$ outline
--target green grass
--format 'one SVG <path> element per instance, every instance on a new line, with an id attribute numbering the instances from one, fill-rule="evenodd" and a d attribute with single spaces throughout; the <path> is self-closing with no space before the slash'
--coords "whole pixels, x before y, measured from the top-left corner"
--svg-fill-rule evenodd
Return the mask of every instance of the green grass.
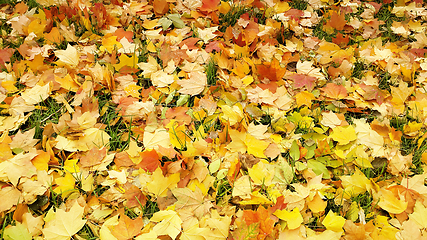
<path id="1" fill-rule="evenodd" d="M 323 30 L 323 26 L 326 24 L 326 20 L 324 18 L 314 27 L 313 32 L 313 34 L 314 36 L 320 38 L 318 39 L 323 39 L 329 42 L 332 42 L 332 38 L 336 36 L 336 29 L 334 34 L 330 34 Z"/>
<path id="2" fill-rule="evenodd" d="M 207 77 L 207 81 L 208 85 L 213 86 L 211 85 L 216 85 L 217 79 L 217 66 L 214 58 L 212 56 L 208 61 L 206 65 L 205 66 L 205 70 Z"/>
<path id="3" fill-rule="evenodd" d="M 216 204 L 221 204 L 223 201 L 228 199 L 228 197 L 227 196 L 231 194 L 233 189 L 228 181 L 224 178 L 225 179 L 216 180 L 214 183 L 214 189 L 216 189 L 216 200 L 215 198 Z"/>
<path id="4" fill-rule="evenodd" d="M 153 214 L 160 211 L 160 210 L 157 203 L 152 197 L 148 196 L 147 195 L 147 200 L 145 205 L 142 210 L 142 215 L 145 217 L 151 218 Z"/>
<path id="5" fill-rule="evenodd" d="M 130 141 L 132 137 L 132 122 L 126 123 L 123 118 L 119 113 L 120 109 L 116 109 L 118 107 L 111 103 L 112 99 L 110 93 L 99 92 L 94 95 L 98 98 L 99 106 L 99 110 L 101 115 L 98 121 L 106 125 L 105 132 L 111 137 L 109 142 L 108 147 L 110 151 L 122 150 L 126 149 L 129 145 Z"/>
<path id="6" fill-rule="evenodd" d="M 392 9 L 394 5 L 394 3 L 390 3 L 392 4 L 383 4 L 380 9 L 373 17 L 381 21 L 384 21 L 384 24 L 380 25 L 381 35 L 383 42 L 384 43 L 388 41 L 394 42 L 402 39 L 399 35 L 393 33 L 391 29 L 393 22 L 401 22 L 405 21 L 405 17 L 398 17 L 394 14 L 390 12 L 390 9 Z"/>
<path id="7" fill-rule="evenodd" d="M 29 118 L 26 122 L 23 128 L 27 131 L 35 127 L 35 134 L 34 139 L 42 139 L 42 135 L 44 128 L 48 123 L 52 123 L 57 124 L 60 117 L 64 114 L 66 110 L 63 104 L 58 102 L 51 97 L 50 97 L 45 100 L 37 105 L 35 110 L 33 110 Z M 70 99 L 70 96 L 65 99 Z"/>
<path id="8" fill-rule="evenodd" d="M 91 240 L 99 239 L 99 237 L 95 236 L 91 228 L 89 226 L 87 222 L 83 227 L 83 228 L 78 231 L 77 235 L 82 238 L 84 239 Z"/>
<path id="9" fill-rule="evenodd" d="M 265 24 L 266 19 L 265 12 L 257 8 L 252 8 L 240 5 L 232 5 L 230 10 L 227 13 L 223 14 L 221 13 L 219 16 L 219 29 L 221 32 L 225 32 L 227 28 L 227 27 L 235 25 L 240 17 L 242 15 L 245 13 L 249 13 L 250 18 L 251 17 L 256 18 L 259 24 Z"/>
<path id="10" fill-rule="evenodd" d="M 356 196 L 351 198 L 352 202 L 356 202 L 359 207 L 363 209 L 365 213 L 372 213 L 379 201 L 374 202 L 372 195 L 368 192 L 363 193 L 365 194 L 360 194 Z M 374 216 L 373 216 L 366 218 L 366 220 L 367 222 L 371 220 Z"/>
<path id="11" fill-rule="evenodd" d="M 5 215 L 2 220 L 2 229 L 0 235 L 0 239 L 4 239 L 3 235 L 4 233 L 4 231 L 7 225 L 8 226 L 13 225 L 13 224 L 15 220 L 13 220 L 13 216 L 14 212 L 10 212 L 6 214 Z"/>
<path id="12" fill-rule="evenodd" d="M 290 7 L 295 9 L 302 10 L 306 10 L 308 5 L 308 2 L 304 0 L 293 0 L 289 2 Z"/>

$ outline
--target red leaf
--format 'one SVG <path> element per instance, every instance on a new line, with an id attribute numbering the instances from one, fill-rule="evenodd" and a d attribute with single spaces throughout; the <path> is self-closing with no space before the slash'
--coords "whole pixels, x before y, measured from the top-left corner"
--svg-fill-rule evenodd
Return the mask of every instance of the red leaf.
<path id="1" fill-rule="evenodd" d="M 167 1 L 165 0 L 154 0 L 153 3 L 153 8 L 156 14 L 159 15 L 163 15 L 169 11 L 169 6 Z"/>
<path id="2" fill-rule="evenodd" d="M 201 40 L 201 39 L 193 37 L 191 37 L 186 39 L 180 42 L 182 43 L 179 43 L 179 46 L 181 49 L 184 44 L 188 47 L 189 50 L 198 49 L 198 47 L 194 45 L 197 43 L 197 42 Z"/>
<path id="3" fill-rule="evenodd" d="M 347 91 L 345 87 L 341 85 L 338 85 L 334 83 L 328 83 L 325 88 L 324 86 L 322 89 L 324 91 L 324 95 L 327 97 L 339 100 L 344 98 L 348 96 Z"/>
<path id="4" fill-rule="evenodd" d="M 309 91 L 312 91 L 314 87 L 316 79 L 317 78 L 309 76 L 302 74 L 294 74 L 288 77 L 288 78 L 294 81 L 294 85 L 293 83 L 294 88 L 298 88 L 307 87 L 305 88 Z"/>
<path id="5" fill-rule="evenodd" d="M 379 86 L 374 86 L 362 84 L 358 85 L 366 92 L 363 95 L 364 99 L 369 100 L 376 100 L 376 101 L 380 106 L 384 101 L 384 100 L 387 96 L 386 92 L 385 92 L 377 87 Z"/>
<path id="6" fill-rule="evenodd" d="M 127 167 L 134 166 L 135 164 L 130 158 L 128 154 L 125 152 L 120 152 L 115 155 L 114 162 L 118 168 L 123 167 Z"/>
<path id="7" fill-rule="evenodd" d="M 346 36 L 345 37 L 340 33 L 339 32 L 335 38 L 332 38 L 332 42 L 342 47 L 342 46 L 346 46 L 349 42 L 349 38 L 350 37 Z"/>
<path id="8" fill-rule="evenodd" d="M 139 217 L 133 220 L 131 219 L 123 213 L 120 214 L 119 224 L 115 226 L 110 227 L 111 232 L 117 239 L 122 240 L 132 239 L 135 236 L 140 233 L 141 230 L 144 225 L 141 217 Z"/>
<path id="9" fill-rule="evenodd" d="M 6 48 L 4 49 L 0 49 L 0 66 L 4 64 L 5 62 L 9 62 L 10 61 L 10 57 L 12 56 L 14 51 L 15 51 L 14 49 Z"/>
<path id="10" fill-rule="evenodd" d="M 106 148 L 102 148 L 101 150 L 96 147 L 93 147 L 84 157 L 83 155 L 80 159 L 80 164 L 84 167 L 91 167 L 100 164 L 102 160 L 103 160 L 107 153 Z"/>
<path id="11" fill-rule="evenodd" d="M 168 108 L 165 115 L 166 118 L 164 122 L 165 125 L 170 122 L 170 120 L 174 119 L 178 121 L 183 121 L 186 125 L 191 123 L 192 120 L 190 116 L 187 114 L 185 113 L 188 111 L 188 107 L 176 107 L 174 108 Z"/>
<path id="12" fill-rule="evenodd" d="M 259 223 L 259 234 L 257 238 L 258 239 L 264 239 L 273 232 L 274 225 L 276 221 L 270 218 L 271 214 L 269 211 L 262 206 L 259 206 L 256 212 L 251 210 L 245 211 L 243 211 L 243 218 L 247 226 L 250 226 L 255 223 Z"/>
<path id="13" fill-rule="evenodd" d="M 127 208 L 132 208 L 141 206 L 141 207 L 145 206 L 146 202 L 146 198 L 145 196 L 139 188 L 134 185 L 129 183 L 124 186 L 125 187 L 125 191 L 124 196 L 126 199 L 127 200 L 125 204 Z"/>
<path id="14" fill-rule="evenodd" d="M 265 78 L 269 79 L 271 81 L 277 81 L 281 79 L 284 75 L 286 71 L 286 68 L 281 68 L 281 67 L 278 60 L 274 58 L 272 62 L 270 63 L 266 63 L 258 65 L 257 66 L 257 70 L 261 80 Z"/>
<path id="15" fill-rule="evenodd" d="M 160 165 L 159 157 L 156 151 L 154 150 L 147 150 L 145 151 L 140 153 L 141 158 L 142 156 L 142 161 L 136 166 L 138 167 L 151 172 L 154 172 Z"/>
<path id="16" fill-rule="evenodd" d="M 218 45 L 222 43 L 219 41 L 214 41 L 210 42 L 210 43 L 206 45 L 205 51 L 209 53 L 215 50 L 215 51 L 220 52 L 221 50 L 220 46 Z"/>
<path id="17" fill-rule="evenodd" d="M 128 41 L 128 42 L 132 43 L 133 41 L 133 32 L 131 31 L 126 31 L 122 28 L 118 28 L 114 33 L 115 36 L 117 36 L 117 41 L 120 41 L 124 36 Z"/>
<path id="18" fill-rule="evenodd" d="M 345 25 L 346 25 L 347 21 L 345 19 L 345 15 L 343 14 L 338 15 L 340 14 L 333 12 L 331 18 L 328 23 L 329 23 L 329 25 L 337 30 L 343 30 Z"/>
<path id="19" fill-rule="evenodd" d="M 216 10 L 220 2 L 220 0 L 202 0 L 203 5 L 199 8 L 201 11 L 206 12 L 212 12 Z"/>

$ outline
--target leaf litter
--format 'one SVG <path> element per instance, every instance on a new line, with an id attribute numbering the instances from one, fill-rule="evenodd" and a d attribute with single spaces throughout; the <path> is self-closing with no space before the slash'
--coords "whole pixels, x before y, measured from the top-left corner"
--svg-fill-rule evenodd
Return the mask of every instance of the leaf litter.
<path id="1" fill-rule="evenodd" d="M 0 5 L 1 26 L 0 83 L 0 149 L 0 216 L 2 220 L 1 237 L 5 239 L 356 239 L 427 239 L 426 207 L 427 115 L 426 7 L 424 1 L 277 1 L 161 0 L 121 1 L 30 0 L 25 2 L 7 1 Z"/>

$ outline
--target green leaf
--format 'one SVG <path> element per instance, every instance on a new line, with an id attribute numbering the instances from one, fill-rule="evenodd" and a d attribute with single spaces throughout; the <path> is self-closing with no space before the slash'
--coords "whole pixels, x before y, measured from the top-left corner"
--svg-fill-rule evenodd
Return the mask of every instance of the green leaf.
<path id="1" fill-rule="evenodd" d="M 164 30 L 168 29 L 172 24 L 174 22 L 169 19 L 164 17 L 160 19 L 158 20 L 160 21 L 158 21 L 161 25 L 163 29 Z"/>
<path id="2" fill-rule="evenodd" d="M 321 176 L 325 179 L 330 179 L 330 175 L 329 172 L 324 164 L 315 160 L 308 160 L 307 163 L 307 167 L 312 169 L 314 173 L 315 173 L 318 175 L 323 174 L 323 176 Z"/>
<path id="3" fill-rule="evenodd" d="M 16 226 L 9 226 L 4 230 L 4 234 L 3 235 L 5 240 L 31 240 L 32 238 L 31 234 L 30 234 L 25 226 L 18 222 L 16 222 Z"/>
<path id="4" fill-rule="evenodd" d="M 190 97 L 190 95 L 180 95 L 179 99 L 177 101 L 177 106 L 181 106 L 188 102 L 188 101 Z"/>
<path id="5" fill-rule="evenodd" d="M 169 104 L 173 99 L 175 95 L 176 91 L 175 89 L 174 91 L 173 91 L 169 94 L 165 100 L 165 104 Z"/>
<path id="6" fill-rule="evenodd" d="M 299 147 L 296 141 L 297 140 L 294 140 L 290 149 L 290 154 L 291 158 L 295 161 L 298 161 L 300 157 L 300 152 Z"/>
<path id="7" fill-rule="evenodd" d="M 185 27 L 185 24 L 181 18 L 182 17 L 178 14 L 170 14 L 166 17 L 168 17 L 168 19 L 172 21 L 172 22 L 176 29 L 177 28 L 181 29 L 181 28 Z"/>
<path id="8" fill-rule="evenodd" d="M 281 182 L 282 182 L 286 184 L 290 184 L 292 181 L 294 177 L 294 171 L 290 165 L 288 163 L 283 157 L 279 157 L 278 159 L 277 166 L 275 169 L 275 171 L 274 178 Z"/>

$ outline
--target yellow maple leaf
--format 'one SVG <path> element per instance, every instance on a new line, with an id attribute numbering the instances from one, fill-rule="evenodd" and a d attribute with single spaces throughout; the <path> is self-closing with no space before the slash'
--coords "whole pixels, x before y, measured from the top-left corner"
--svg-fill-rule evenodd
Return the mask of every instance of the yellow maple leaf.
<path id="1" fill-rule="evenodd" d="M 190 142 L 191 140 L 187 134 L 186 133 L 186 128 L 184 124 L 180 124 L 175 120 L 171 120 L 166 126 L 169 130 L 169 136 L 171 144 L 175 147 L 182 149 L 186 146 L 186 142 Z"/>
<path id="2" fill-rule="evenodd" d="M 322 222 L 323 225 L 329 230 L 331 230 L 335 232 L 339 232 L 343 230 L 342 227 L 344 226 L 345 222 L 345 218 L 338 216 L 334 212 L 330 210 L 327 215 Z"/>
<path id="3" fill-rule="evenodd" d="M 159 235 L 167 235 L 171 237 L 174 240 L 181 231 L 181 224 L 183 223 L 181 219 L 178 215 L 177 212 L 170 210 L 163 210 L 165 211 L 161 211 L 154 213 L 154 214 L 150 221 L 157 222 L 157 224 L 153 227 L 153 231 Z"/>
<path id="4" fill-rule="evenodd" d="M 80 172 L 79 166 L 77 166 L 77 163 L 79 159 L 69 159 L 64 162 L 64 167 L 63 165 L 64 170 L 70 173 L 73 173 Z"/>
<path id="5" fill-rule="evenodd" d="M 50 212 L 51 215 L 49 221 L 46 220 L 45 226 L 42 230 L 45 239 L 66 240 L 70 239 L 73 235 L 77 233 L 85 224 L 87 220 L 82 220 L 84 211 L 84 207 L 80 206 L 76 200 L 74 204 L 67 212 L 62 209 L 59 209 L 55 212 Z"/>
<path id="6" fill-rule="evenodd" d="M 427 228 L 427 217 L 426 219 L 427 213 L 427 208 L 419 201 L 418 200 L 415 204 L 414 212 L 411 214 L 409 214 L 409 218 L 415 222 L 422 228 L 424 229 Z"/>
<path id="7" fill-rule="evenodd" d="M 306 91 L 302 91 L 295 95 L 297 106 L 300 107 L 304 105 L 311 107 L 312 103 L 311 104 L 312 100 L 316 99 L 312 93 Z"/>
<path id="8" fill-rule="evenodd" d="M 270 143 L 266 142 L 267 141 L 257 139 L 251 135 L 247 134 L 246 135 L 244 142 L 247 147 L 247 151 L 248 153 L 260 158 L 266 158 L 266 156 L 264 154 L 265 149 L 269 146 Z"/>
<path id="9" fill-rule="evenodd" d="M 252 190 L 251 183 L 248 175 L 243 175 L 234 182 L 234 186 L 232 192 L 232 196 L 234 197 L 238 196 L 244 198 L 245 198 L 251 194 Z"/>
<path id="10" fill-rule="evenodd" d="M 243 110 L 240 104 L 237 104 L 233 106 L 232 107 L 224 104 L 225 105 L 220 106 L 222 110 L 223 114 L 221 117 L 224 120 L 229 122 L 230 126 L 232 126 L 237 123 L 241 121 L 244 116 L 243 111 Z"/>
<path id="11" fill-rule="evenodd" d="M 276 210 L 273 214 L 279 218 L 287 222 L 287 225 L 290 230 L 298 228 L 303 222 L 303 218 L 297 206 L 296 208 L 295 208 L 291 211 L 290 212 L 285 209 L 283 210 Z"/>
<path id="12" fill-rule="evenodd" d="M 192 72 L 190 73 L 189 74 L 189 79 L 182 80 L 178 80 L 177 82 L 182 88 L 178 90 L 179 93 L 191 95 L 193 96 L 202 93 L 205 88 L 207 84 L 207 78 L 205 73 L 197 72 Z"/>
<path id="13" fill-rule="evenodd" d="M 102 45 L 99 49 L 101 50 L 99 51 L 106 51 L 110 53 L 115 49 L 119 49 L 123 47 L 122 46 L 121 43 L 117 41 L 117 36 L 109 36 L 111 37 L 106 37 L 102 38 Z"/>
<path id="14" fill-rule="evenodd" d="M 50 94 L 50 84 L 48 83 L 43 86 L 37 85 L 34 86 L 34 87 L 26 89 L 23 93 L 21 93 L 22 98 L 24 99 L 27 104 L 33 104 L 33 105 L 41 102 L 48 98 Z"/>
<path id="15" fill-rule="evenodd" d="M 399 114 L 402 113 L 405 107 L 405 102 L 407 98 L 411 95 L 415 88 L 414 86 L 410 87 L 409 88 L 407 83 L 403 81 L 399 83 L 399 87 L 395 87 L 391 86 L 390 89 L 391 89 L 391 93 L 393 97 L 391 101 L 395 109 L 401 111 L 395 114 Z"/>
<path id="16" fill-rule="evenodd" d="M 54 190 L 55 193 L 58 194 L 62 194 L 62 197 L 65 198 L 72 194 L 72 193 L 78 191 L 74 188 L 75 184 L 75 180 L 71 173 L 67 172 L 66 172 L 64 176 L 55 179 L 55 183 L 58 185 Z"/>
<path id="17" fill-rule="evenodd" d="M 76 67 L 79 63 L 79 54 L 77 51 L 77 49 L 69 44 L 68 43 L 66 50 L 59 50 L 55 51 L 55 54 L 59 59 L 56 63 L 61 66 L 68 65 L 71 67 Z"/>
<path id="18" fill-rule="evenodd" d="M 141 94 L 140 93 L 139 91 L 143 88 L 139 86 L 138 86 L 135 84 L 130 84 L 126 86 L 124 90 L 125 90 L 126 94 L 129 96 L 131 96 L 135 98 L 139 98 Z"/>
<path id="19" fill-rule="evenodd" d="M 351 176 L 341 176 L 340 179 L 342 180 L 342 184 L 344 188 L 345 197 L 346 196 L 351 197 L 356 196 L 365 192 L 371 187 L 371 183 L 369 179 L 357 168 L 356 167 L 355 173 Z"/>
<path id="20" fill-rule="evenodd" d="M 357 138 L 355 130 L 352 126 L 347 126 L 341 127 L 343 126 L 339 126 L 333 129 L 333 133 L 329 136 L 335 141 L 337 141 L 339 145 L 345 145 L 352 141 L 356 140 Z"/>
<path id="21" fill-rule="evenodd" d="M 392 214 L 399 214 L 406 210 L 408 203 L 403 199 L 399 199 L 390 191 L 385 189 L 381 189 L 379 193 L 380 199 L 378 206 Z"/>
<path id="22" fill-rule="evenodd" d="M 161 169 L 157 168 L 154 172 L 152 176 L 152 181 L 147 184 L 147 188 L 149 192 L 153 194 L 157 197 L 163 197 L 167 196 L 167 190 L 170 189 L 176 188 L 177 184 L 180 180 L 180 174 L 178 173 L 172 174 L 168 177 L 164 177 Z"/>
<path id="23" fill-rule="evenodd" d="M 119 71 L 122 67 L 127 66 L 133 68 L 135 68 L 137 61 L 137 59 L 135 55 L 133 56 L 128 56 L 125 54 L 121 54 L 119 57 L 119 63 L 113 65 L 116 71 Z"/>
<path id="24" fill-rule="evenodd" d="M 253 166 L 252 168 L 248 169 L 249 176 L 250 176 L 252 181 L 257 185 L 262 185 L 269 186 L 274 176 L 274 167 L 269 163 L 265 160 L 263 159 Z"/>
<path id="25" fill-rule="evenodd" d="M 169 133 L 164 129 L 162 128 L 158 128 L 160 129 L 156 129 L 153 133 L 149 132 L 145 132 L 143 138 L 143 143 L 145 148 L 148 149 L 158 149 L 159 146 L 166 148 L 170 148 L 171 144 L 169 137 Z"/>
<path id="26" fill-rule="evenodd" d="M 246 135 L 244 132 L 240 132 L 236 130 L 232 129 L 230 129 L 229 132 L 230 137 L 232 141 L 227 145 L 227 149 L 228 149 L 232 152 L 237 152 L 244 153 L 246 150 L 246 146 L 244 140 L 245 142 Z"/>

